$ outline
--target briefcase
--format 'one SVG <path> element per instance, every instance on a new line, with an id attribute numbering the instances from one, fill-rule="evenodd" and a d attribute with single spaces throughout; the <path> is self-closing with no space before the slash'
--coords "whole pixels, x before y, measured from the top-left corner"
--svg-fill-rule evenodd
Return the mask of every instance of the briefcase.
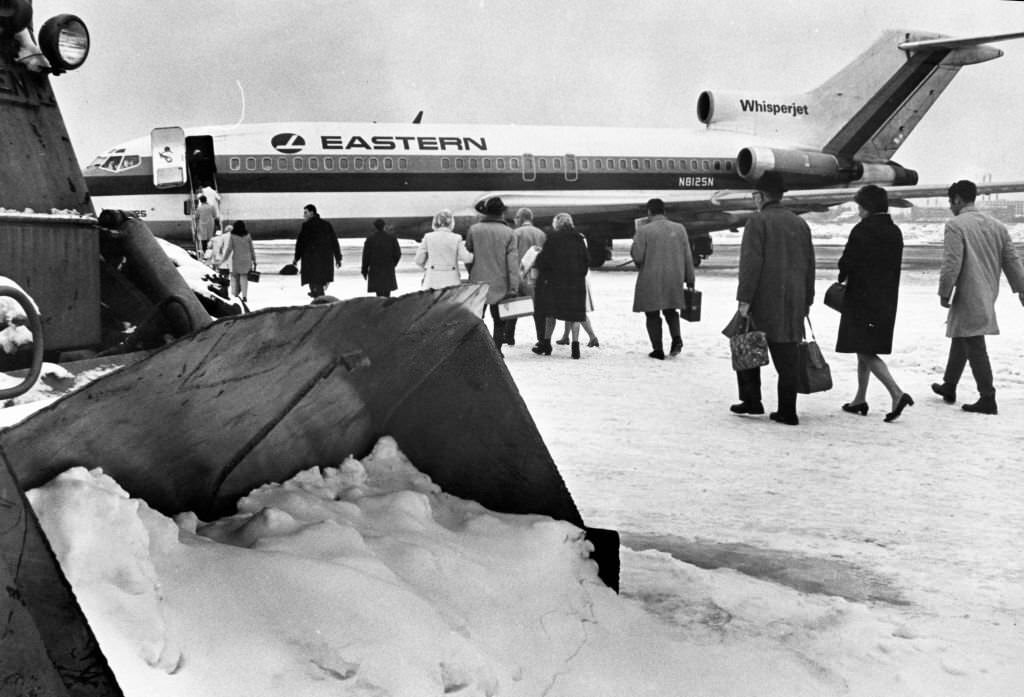
<path id="1" fill-rule="evenodd" d="M 532 315 L 533 313 L 533 298 L 528 296 L 522 296 L 503 301 L 498 304 L 499 315 L 500 319 L 509 319 Z"/>
<path id="2" fill-rule="evenodd" d="M 258 283 L 260 280 L 260 272 L 254 269 L 247 272 L 247 277 L 250 282 Z"/>
<path id="3" fill-rule="evenodd" d="M 684 287 L 684 305 L 680 311 L 680 316 L 683 320 L 691 322 L 699 322 L 701 317 L 701 307 L 702 295 L 701 291 Z"/>

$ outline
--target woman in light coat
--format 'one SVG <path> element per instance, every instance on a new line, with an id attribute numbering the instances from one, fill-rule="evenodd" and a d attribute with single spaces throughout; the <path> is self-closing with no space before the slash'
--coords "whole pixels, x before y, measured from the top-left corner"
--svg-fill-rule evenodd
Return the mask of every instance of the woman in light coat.
<path id="1" fill-rule="evenodd" d="M 247 231 L 244 221 L 235 221 L 229 236 L 228 251 L 230 258 L 230 294 L 240 298 L 243 302 L 247 301 L 248 271 L 256 269 L 256 262 L 252 238 Z"/>
<path id="2" fill-rule="evenodd" d="M 452 213 L 446 209 L 437 213 L 433 218 L 432 231 L 425 234 L 415 254 L 414 262 L 425 270 L 421 288 L 427 289 L 442 288 L 459 285 L 461 281 L 458 263 L 468 264 L 473 261 L 474 255 L 468 251 L 462 237 L 453 231 L 454 221 Z"/>

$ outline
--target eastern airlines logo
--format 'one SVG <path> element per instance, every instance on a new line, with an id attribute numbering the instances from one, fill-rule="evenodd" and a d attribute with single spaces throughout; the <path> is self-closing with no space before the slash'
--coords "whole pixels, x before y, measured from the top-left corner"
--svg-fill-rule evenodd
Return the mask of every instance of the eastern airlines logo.
<path id="1" fill-rule="evenodd" d="M 274 136 L 271 141 L 271 145 L 279 152 L 287 154 L 292 154 L 300 152 L 306 144 L 304 138 L 298 134 L 288 133 L 281 133 Z"/>
<path id="2" fill-rule="evenodd" d="M 808 115 L 808 104 L 799 105 L 795 103 L 787 104 L 781 104 L 768 102 L 763 100 L 759 101 L 750 99 L 740 99 L 741 110 L 745 112 L 765 113 L 773 115 L 790 115 L 794 117 L 802 115 Z"/>
<path id="3" fill-rule="evenodd" d="M 320 146 L 323 150 L 374 151 L 396 150 L 401 151 L 479 151 L 484 152 L 488 150 L 486 138 L 482 137 L 446 136 L 412 136 L 400 135 L 354 136 L 325 135 L 320 137 Z M 292 133 L 279 133 L 271 138 L 271 144 L 277 151 L 287 154 L 294 154 L 302 151 L 307 143 L 302 136 Z"/>

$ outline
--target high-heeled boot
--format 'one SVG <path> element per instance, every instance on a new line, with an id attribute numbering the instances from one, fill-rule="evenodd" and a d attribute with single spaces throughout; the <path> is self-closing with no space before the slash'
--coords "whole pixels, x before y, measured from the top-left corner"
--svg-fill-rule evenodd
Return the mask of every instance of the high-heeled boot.
<path id="1" fill-rule="evenodd" d="M 571 344 L 571 358 L 576 359 L 580 359 L 580 345 L 578 341 L 572 341 Z"/>
<path id="2" fill-rule="evenodd" d="M 536 345 L 530 350 L 537 355 L 551 355 L 552 351 L 552 345 L 550 339 L 543 339 L 538 341 Z"/>

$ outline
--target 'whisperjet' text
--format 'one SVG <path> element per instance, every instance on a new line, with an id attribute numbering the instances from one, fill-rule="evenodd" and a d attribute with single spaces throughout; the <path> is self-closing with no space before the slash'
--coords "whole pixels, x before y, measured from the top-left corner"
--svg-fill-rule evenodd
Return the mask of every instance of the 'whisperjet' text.
<path id="1" fill-rule="evenodd" d="M 766 113 L 774 115 L 785 114 L 796 116 L 809 114 L 808 108 L 807 104 L 799 105 L 795 103 L 787 104 L 782 104 L 746 99 L 740 99 L 740 103 L 741 107 L 744 112 Z"/>
<path id="2" fill-rule="evenodd" d="M 321 145 L 324 150 L 382 150 L 461 151 L 487 151 L 486 138 L 414 136 L 392 136 L 374 136 L 367 138 L 356 136 L 346 138 L 342 136 L 321 136 Z"/>

